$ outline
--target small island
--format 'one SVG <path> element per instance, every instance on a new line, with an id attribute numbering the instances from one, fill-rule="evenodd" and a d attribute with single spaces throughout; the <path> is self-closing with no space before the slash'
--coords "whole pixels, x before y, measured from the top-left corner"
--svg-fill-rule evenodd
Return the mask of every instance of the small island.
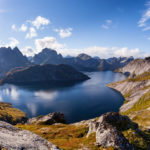
<path id="1" fill-rule="evenodd" d="M 73 83 L 83 81 L 88 79 L 90 78 L 86 75 L 78 71 L 72 67 L 68 65 L 63 65 L 65 64 L 57 65 L 47 64 L 45 65 L 36 65 L 25 67 L 16 68 L 13 70 L 9 72 L 0 80 L 0 84 L 8 83 L 13 84 L 28 84 L 47 83 L 64 83 L 71 82 Z"/>

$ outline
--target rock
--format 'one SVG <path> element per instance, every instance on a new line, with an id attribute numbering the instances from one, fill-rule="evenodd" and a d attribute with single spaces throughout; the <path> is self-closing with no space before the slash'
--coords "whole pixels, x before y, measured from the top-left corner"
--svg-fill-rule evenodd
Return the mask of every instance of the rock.
<path id="1" fill-rule="evenodd" d="M 25 113 L 20 110 L 16 108 L 13 108 L 11 104 L 9 103 L 0 102 L 0 120 L 3 121 L 7 122 L 14 125 L 18 123 L 25 123 L 27 120 L 28 119 Z"/>
<path id="2" fill-rule="evenodd" d="M 127 139 L 124 136 L 121 131 L 128 130 L 126 129 L 131 128 L 138 129 L 138 125 L 137 124 L 132 122 L 127 116 L 122 116 L 118 113 L 114 112 L 110 112 L 103 115 L 96 120 L 91 122 L 89 125 L 89 131 L 87 135 L 87 136 L 92 133 L 95 132 L 96 132 L 96 144 L 105 148 L 110 147 L 114 147 L 118 150 L 126 150 L 128 149 L 133 150 L 135 149 L 133 145 L 131 145 Z"/>
<path id="3" fill-rule="evenodd" d="M 0 82 L 1 82 L 1 84 L 7 83 L 16 84 L 30 84 L 47 83 L 53 84 L 56 83 L 69 83 L 73 82 L 73 83 L 86 80 L 90 78 L 86 75 L 78 71 L 72 67 L 68 65 L 62 65 L 64 64 L 58 65 L 54 65 L 48 64 L 46 65 L 35 65 L 23 68 L 16 69 L 11 71 L 12 72 L 8 72 Z"/>
<path id="4" fill-rule="evenodd" d="M 118 70 L 117 71 L 122 73 L 130 75 L 132 77 L 133 75 L 136 76 L 141 74 L 145 72 L 149 72 L 150 70 L 150 63 L 149 59 L 136 59 L 132 61 L 125 66 L 126 67 L 121 68 Z"/>
<path id="5" fill-rule="evenodd" d="M 59 150 L 59 148 L 53 144 L 49 142 L 41 137 L 31 132 L 25 130 L 21 130 L 5 122 L 1 121 L 0 122 L 0 146 L 1 150 L 3 148 L 7 150 Z"/>
<path id="6" fill-rule="evenodd" d="M 43 116 L 41 116 L 29 119 L 27 122 L 27 124 L 38 124 L 51 125 L 57 123 L 66 123 L 66 121 L 63 113 L 57 112 L 53 112 L 55 113 L 51 113 L 47 115 Z"/>

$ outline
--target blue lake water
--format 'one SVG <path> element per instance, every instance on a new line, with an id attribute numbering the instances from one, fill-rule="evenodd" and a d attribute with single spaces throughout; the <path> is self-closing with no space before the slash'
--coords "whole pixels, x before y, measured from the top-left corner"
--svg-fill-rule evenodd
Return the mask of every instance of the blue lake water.
<path id="1" fill-rule="evenodd" d="M 79 121 L 93 118 L 99 116 L 104 113 L 111 111 L 118 111 L 124 100 L 121 94 L 114 90 L 106 86 L 107 83 L 118 81 L 125 79 L 125 76 L 119 73 L 115 73 L 110 71 L 104 72 L 94 72 L 86 73 L 91 79 L 77 84 L 71 85 L 65 85 L 52 87 L 48 85 L 38 86 L 18 86 L 7 84 L 0 87 L 0 101 L 12 103 L 14 107 L 18 108 L 27 113 L 28 117 L 32 117 L 40 115 L 44 115 L 53 112 L 62 112 L 64 113 L 68 123 L 76 122 Z"/>

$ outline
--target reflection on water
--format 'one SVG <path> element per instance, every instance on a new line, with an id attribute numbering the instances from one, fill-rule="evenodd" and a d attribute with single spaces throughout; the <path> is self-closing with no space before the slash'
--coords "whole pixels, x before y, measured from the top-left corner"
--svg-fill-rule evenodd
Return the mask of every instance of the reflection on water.
<path id="1" fill-rule="evenodd" d="M 118 73 L 114 73 L 110 71 L 105 72 L 93 72 L 87 73 L 91 78 L 91 79 L 78 84 L 72 84 L 49 86 L 51 85 L 24 86 L 6 85 L 0 86 L 0 101 L 12 103 L 14 107 L 16 107 L 22 110 L 27 113 L 29 117 L 35 117 L 33 116 L 43 115 L 47 114 L 51 112 L 63 112 L 66 117 L 68 122 L 74 122 L 95 117 L 100 115 L 103 113 L 110 111 L 117 111 L 123 102 L 123 97 L 117 92 L 105 86 L 108 83 L 125 79 L 124 75 Z"/>

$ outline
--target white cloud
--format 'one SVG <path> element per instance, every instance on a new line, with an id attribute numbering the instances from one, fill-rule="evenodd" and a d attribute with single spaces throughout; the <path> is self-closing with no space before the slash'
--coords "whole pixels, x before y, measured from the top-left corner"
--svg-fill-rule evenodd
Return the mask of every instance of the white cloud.
<path id="1" fill-rule="evenodd" d="M 25 24 L 22 24 L 20 28 L 19 27 L 19 31 L 26 32 L 28 28 Z"/>
<path id="2" fill-rule="evenodd" d="M 143 32 L 144 31 L 150 30 L 150 25 L 148 24 L 150 20 L 150 2 L 146 3 L 147 8 L 145 12 L 143 14 L 141 18 L 138 23 L 138 26 L 143 28 Z"/>
<path id="3" fill-rule="evenodd" d="M 104 21 L 106 22 L 100 26 L 102 27 L 102 28 L 106 30 L 109 29 L 112 23 L 112 20 L 108 19 Z"/>
<path id="4" fill-rule="evenodd" d="M 37 50 L 40 51 L 45 48 L 49 48 L 57 50 L 60 49 L 61 49 L 66 45 L 58 43 L 58 41 L 53 37 L 45 37 L 41 39 L 36 39 L 35 41 L 35 45 Z"/>
<path id="5" fill-rule="evenodd" d="M 37 17 L 36 18 L 34 21 L 31 21 L 32 25 L 36 27 L 38 29 L 42 26 L 44 26 L 50 24 L 50 20 L 49 20 L 46 18 L 39 16 Z"/>
<path id="6" fill-rule="evenodd" d="M 30 27 L 29 32 L 27 33 L 25 38 L 28 39 L 30 39 L 34 37 L 37 37 L 37 33 L 35 29 L 36 28 Z"/>
<path id="7" fill-rule="evenodd" d="M 10 40 L 9 44 L 6 45 L 7 48 L 9 46 L 13 48 L 16 47 L 19 43 L 20 42 L 16 39 L 12 37 L 8 39 Z"/>
<path id="8" fill-rule="evenodd" d="M 11 37 L 10 36 L 9 41 L 6 45 L 6 43 L 0 43 L 0 47 L 9 47 L 13 48 L 17 46 L 19 43 L 19 41 L 13 37 Z"/>
<path id="9" fill-rule="evenodd" d="M 14 24 L 11 26 L 12 30 L 17 31 L 16 25 Z"/>
<path id="10" fill-rule="evenodd" d="M 55 29 L 54 31 L 58 33 L 61 38 L 63 38 L 70 37 L 72 34 L 72 28 L 67 28 L 65 29 Z"/>
<path id="11" fill-rule="evenodd" d="M 28 46 L 26 47 L 21 49 L 21 52 L 24 54 L 22 55 L 30 56 L 34 56 L 35 52 L 30 46 Z"/>
<path id="12" fill-rule="evenodd" d="M 92 46 L 94 47 L 90 47 L 82 49 L 68 49 L 70 48 L 59 49 L 58 52 L 63 54 L 65 56 L 69 54 L 69 55 L 76 56 L 81 53 L 85 53 L 89 55 L 95 57 L 93 56 L 98 56 L 101 58 L 120 57 L 128 57 L 132 56 L 136 58 L 139 57 L 144 57 L 149 55 L 143 52 L 139 52 L 141 51 L 137 48 L 133 49 L 130 49 L 126 47 L 121 47 L 123 48 L 117 47 L 108 47 Z"/>

